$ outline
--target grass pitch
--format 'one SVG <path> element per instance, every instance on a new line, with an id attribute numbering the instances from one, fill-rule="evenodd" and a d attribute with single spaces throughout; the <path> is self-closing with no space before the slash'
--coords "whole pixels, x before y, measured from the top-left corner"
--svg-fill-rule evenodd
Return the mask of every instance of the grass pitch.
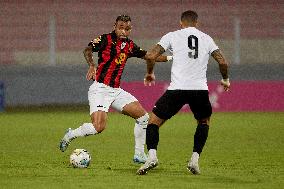
<path id="1" fill-rule="evenodd" d="M 179 114 L 167 122 L 160 130 L 160 142 L 158 152 L 160 165 L 146 175 L 140 176 L 135 174 L 140 165 L 132 163 L 134 148 L 133 126 L 134 122 L 131 118 L 115 113 L 110 113 L 108 119 L 108 127 L 102 134 L 77 139 L 73 142 L 65 153 L 60 152 L 58 148 L 59 141 L 68 127 L 74 128 L 85 122 L 89 122 L 88 110 L 80 111 L 66 111 L 59 110 L 20 112 L 10 112 L 0 113 L 0 188 L 110 188 L 186 188 L 219 189 L 224 188 L 233 189 L 245 188 L 249 189 L 270 188 L 284 188 L 284 113 L 213 113 L 208 139 L 200 160 L 201 175 L 191 175 L 186 169 L 187 162 L 192 150 L 193 140 L 196 124 L 191 114 Z M 73 169 L 69 163 L 69 156 L 75 148 L 85 148 L 92 154 L 92 164 L 86 169 Z"/>

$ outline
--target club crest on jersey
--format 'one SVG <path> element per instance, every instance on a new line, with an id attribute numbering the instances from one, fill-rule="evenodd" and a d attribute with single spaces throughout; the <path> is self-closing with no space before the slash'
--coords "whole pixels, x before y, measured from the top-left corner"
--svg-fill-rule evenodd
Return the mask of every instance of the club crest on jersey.
<path id="1" fill-rule="evenodd" d="M 124 41 L 121 45 L 121 49 L 125 49 L 123 48 L 127 45 L 126 44 Z"/>
<path id="2" fill-rule="evenodd" d="M 116 64 L 123 64 L 121 63 L 125 62 L 127 57 L 125 53 L 121 53 L 118 58 L 115 59 Z"/>

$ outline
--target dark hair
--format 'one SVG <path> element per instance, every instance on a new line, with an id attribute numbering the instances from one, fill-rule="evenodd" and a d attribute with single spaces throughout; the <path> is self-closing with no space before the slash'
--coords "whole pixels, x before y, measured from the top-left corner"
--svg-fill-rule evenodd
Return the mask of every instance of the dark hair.
<path id="1" fill-rule="evenodd" d="M 184 12 L 183 12 L 181 16 L 181 21 L 192 22 L 197 22 L 198 16 L 198 14 L 194 11 L 189 10 Z"/>
<path id="2" fill-rule="evenodd" d="M 131 21 L 131 20 L 130 16 L 126 15 L 120 15 L 116 18 L 116 22 L 121 21 L 126 22 Z"/>

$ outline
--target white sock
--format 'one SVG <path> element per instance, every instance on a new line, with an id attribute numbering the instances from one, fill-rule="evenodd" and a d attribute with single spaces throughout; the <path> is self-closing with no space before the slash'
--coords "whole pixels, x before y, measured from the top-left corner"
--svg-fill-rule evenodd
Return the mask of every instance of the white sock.
<path id="1" fill-rule="evenodd" d="M 152 159 L 157 159 L 157 156 L 156 151 L 157 153 L 156 149 L 150 149 L 148 153 L 149 154 L 149 158 Z"/>
<path id="2" fill-rule="evenodd" d="M 72 130 L 71 135 L 73 137 L 79 137 L 91 135 L 94 135 L 98 133 L 95 129 L 92 123 L 85 123 L 76 129 Z"/>
<path id="3" fill-rule="evenodd" d="M 144 129 L 139 125 L 136 123 L 135 124 L 134 130 L 135 142 L 135 154 L 140 153 L 144 153 L 144 149 L 146 134 L 146 129 Z"/>
<path id="4" fill-rule="evenodd" d="M 149 116 L 147 113 L 145 115 L 137 119 L 136 120 L 135 127 L 134 127 L 135 145 L 135 154 L 140 153 L 144 153 L 144 149 L 146 138 L 146 130 L 148 122 Z"/>
<path id="5" fill-rule="evenodd" d="M 193 152 L 192 156 L 191 157 L 191 162 L 194 164 L 198 163 L 199 158 L 199 154 L 197 152 Z"/>

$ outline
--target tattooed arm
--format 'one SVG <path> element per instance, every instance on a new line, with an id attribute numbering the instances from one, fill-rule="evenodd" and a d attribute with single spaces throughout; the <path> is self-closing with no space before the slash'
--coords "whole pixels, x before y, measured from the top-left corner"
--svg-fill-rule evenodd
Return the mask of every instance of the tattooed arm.
<path id="1" fill-rule="evenodd" d="M 159 55 L 161 55 L 165 52 L 164 48 L 161 46 L 157 44 L 153 49 L 148 52 L 147 53 L 145 56 L 146 61 L 147 65 L 147 73 L 153 73 L 153 71 L 156 59 L 159 57 L 163 57 Z"/>
<path id="2" fill-rule="evenodd" d="M 89 46 L 85 48 L 83 52 L 84 56 L 86 61 L 89 66 L 89 67 L 86 77 L 87 80 L 95 80 L 96 70 L 95 64 L 93 59 L 92 48 L 93 47 Z"/>
<path id="3" fill-rule="evenodd" d="M 148 51 L 146 55 L 145 56 L 147 67 L 147 72 L 144 78 L 144 85 L 148 85 L 151 86 L 151 83 L 155 84 L 155 80 L 154 69 L 155 61 L 156 61 L 158 57 L 162 57 L 161 55 L 165 52 L 164 48 L 157 44 L 152 50 Z"/>
<path id="4" fill-rule="evenodd" d="M 93 58 L 92 49 L 92 48 L 93 47 L 89 46 L 85 48 L 83 52 L 84 56 L 86 61 L 89 66 L 95 66 Z"/>
<path id="5" fill-rule="evenodd" d="M 228 64 L 225 58 L 219 49 L 216 50 L 211 53 L 211 56 L 217 61 L 219 65 L 219 69 L 223 79 L 227 79 L 228 77 Z"/>
<path id="6" fill-rule="evenodd" d="M 172 56 L 170 56 L 160 55 L 160 57 L 159 55 L 155 61 L 158 62 L 166 62 L 172 60 Z"/>
<path id="7" fill-rule="evenodd" d="M 217 61 L 219 65 L 219 69 L 223 79 L 221 81 L 221 85 L 223 85 L 225 91 L 228 91 L 230 87 L 230 84 L 228 76 L 228 63 L 224 56 L 219 49 L 216 50 L 211 53 L 211 56 Z"/>

